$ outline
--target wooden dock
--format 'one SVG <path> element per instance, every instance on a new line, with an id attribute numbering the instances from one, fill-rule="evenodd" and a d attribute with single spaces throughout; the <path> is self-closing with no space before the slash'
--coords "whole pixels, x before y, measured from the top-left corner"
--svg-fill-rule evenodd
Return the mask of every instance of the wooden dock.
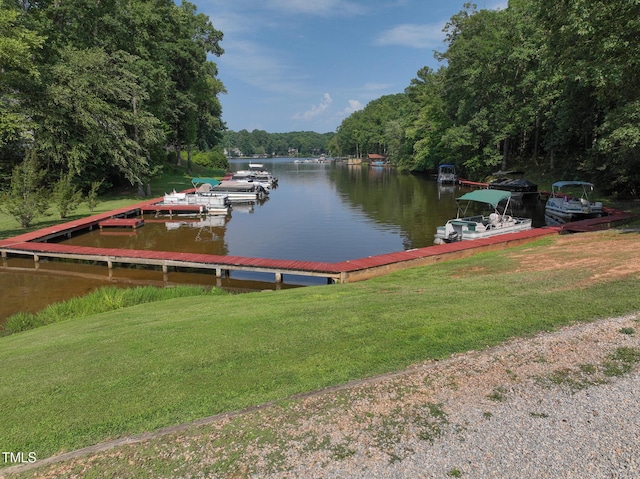
<path id="1" fill-rule="evenodd" d="M 289 275 L 326 278 L 329 283 L 344 283 L 362 280 L 410 267 L 423 266 L 443 260 L 464 257 L 480 251 L 499 249 L 531 241 L 540 237 L 558 233 L 558 227 L 548 227 L 507 235 L 502 235 L 489 239 L 439 245 L 334 263 L 227 256 L 159 251 L 87 247 L 34 241 L 15 241 L 5 240 L 0 243 L 0 252 L 3 259 L 11 256 L 32 256 L 36 267 L 42 258 L 53 258 L 79 261 L 102 262 L 110 269 L 119 264 L 152 265 L 162 270 L 163 274 L 169 274 L 171 269 L 184 268 L 196 270 L 211 270 L 218 279 L 227 276 L 233 271 L 244 271 L 274 274 L 276 284 L 282 282 L 285 275 Z"/>
<path id="2" fill-rule="evenodd" d="M 331 283 L 344 283 L 363 280 L 406 268 L 426 265 L 445 260 L 465 257 L 481 251 L 502 249 L 532 241 L 545 236 L 566 232 L 592 230 L 586 228 L 609 227 L 614 223 L 634 216 L 628 213 L 609 211 L 609 215 L 592 221 L 540 228 L 509 234 L 495 236 L 491 238 L 437 245 L 334 263 L 242 257 L 146 250 L 138 250 L 74 246 L 48 241 L 100 226 L 129 224 L 133 227 L 140 219 L 130 217 L 139 215 L 159 199 L 155 199 L 128 207 L 27 233 L 0 241 L 0 254 L 3 259 L 13 256 L 32 256 L 36 269 L 42 258 L 53 258 L 79 261 L 104 263 L 110 270 L 117 264 L 150 265 L 162 270 L 164 276 L 179 268 L 198 270 L 211 270 L 218 279 L 235 271 L 245 271 L 274 274 L 276 283 L 282 282 L 285 275 L 324 277 Z"/>
<path id="3" fill-rule="evenodd" d="M 600 217 L 581 220 L 560 225 L 560 233 L 569 233 L 588 232 L 605 230 L 611 228 L 616 223 L 630 219 L 636 216 L 634 214 L 611 209 L 605 207 L 603 209 L 606 214 Z"/>
<path id="4" fill-rule="evenodd" d="M 488 183 L 484 182 L 477 182 L 459 178 L 457 181 L 459 185 L 472 188 L 483 189 L 487 189 L 488 187 Z"/>
<path id="5" fill-rule="evenodd" d="M 203 215 L 206 211 L 206 205 L 189 205 L 167 204 L 148 204 L 140 207 L 140 211 L 143 213 L 154 213 L 157 215 L 164 213 L 171 215 L 176 214 L 185 213 L 198 214 Z"/>
<path id="6" fill-rule="evenodd" d="M 140 227 L 144 225 L 144 220 L 140 218 L 110 218 L 98 222 L 98 226 L 102 229 L 106 227 L 126 228 L 130 228 L 135 229 Z"/>

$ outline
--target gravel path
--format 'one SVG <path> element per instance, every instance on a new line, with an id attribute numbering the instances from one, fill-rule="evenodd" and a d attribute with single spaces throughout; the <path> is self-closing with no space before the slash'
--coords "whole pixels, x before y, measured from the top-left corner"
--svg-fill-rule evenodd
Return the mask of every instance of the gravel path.
<path id="1" fill-rule="evenodd" d="M 640 470 L 640 314 L 572 326 L 528 339 L 516 340 L 488 350 L 420 364 L 402 372 L 351 384 L 236 415 L 216 418 L 138 440 L 136 444 L 118 445 L 25 473 L 39 477 L 200 477 L 314 478 L 539 478 L 639 478 Z"/>
<path id="2" fill-rule="evenodd" d="M 330 413 L 313 398 L 308 400 L 305 409 L 323 411 L 295 427 L 312 429 L 316 438 L 329 437 L 331 445 L 314 452 L 304 452 L 309 446 L 290 439 L 286 465 L 291 470 L 271 473 L 267 477 L 368 478 L 591 478 L 640 478 L 640 374 L 637 367 L 640 357 L 639 317 L 635 315 L 576 326 L 526 340 L 518 340 L 485 352 L 468 354 L 437 363 L 427 363 L 399 377 L 349 390 L 349 402 Z M 305 437 L 297 430 L 295 437 Z M 265 477 L 264 470 L 255 475 Z"/>

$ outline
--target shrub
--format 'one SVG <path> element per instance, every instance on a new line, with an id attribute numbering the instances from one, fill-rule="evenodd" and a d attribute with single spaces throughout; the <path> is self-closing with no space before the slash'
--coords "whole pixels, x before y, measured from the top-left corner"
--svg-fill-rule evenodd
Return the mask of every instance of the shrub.
<path id="1" fill-rule="evenodd" d="M 86 199 L 90 212 L 94 211 L 99 202 L 98 197 L 99 190 L 103 183 L 103 181 L 95 181 L 91 183 L 90 191 L 87 194 L 87 199 Z"/>
<path id="2" fill-rule="evenodd" d="M 24 161 L 14 168 L 11 179 L 11 185 L 9 191 L 2 195 L 3 208 L 6 213 L 16 219 L 24 229 L 29 227 L 36 217 L 43 214 L 47 210 L 48 206 L 47 196 L 42 185 L 46 170 L 41 170 L 39 166 L 35 152 L 31 152 L 25 157 Z"/>
<path id="3" fill-rule="evenodd" d="M 58 210 L 61 219 L 65 218 L 79 206 L 82 198 L 82 193 L 79 189 L 73 182 L 73 178 L 71 172 L 61 178 L 54 186 L 52 198 L 54 204 Z"/>
<path id="4" fill-rule="evenodd" d="M 197 151 L 192 155 L 193 162 L 199 165 L 214 169 L 226 170 L 230 167 L 228 161 L 221 148 L 216 148 L 206 151 Z"/>

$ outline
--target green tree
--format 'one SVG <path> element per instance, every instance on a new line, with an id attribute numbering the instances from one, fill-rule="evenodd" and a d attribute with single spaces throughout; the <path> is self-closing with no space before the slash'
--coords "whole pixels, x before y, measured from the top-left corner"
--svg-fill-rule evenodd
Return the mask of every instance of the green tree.
<path id="1" fill-rule="evenodd" d="M 0 0 L 2 2 L 0 8 L 0 148 L 10 142 L 20 142 L 29 140 L 32 123 L 22 108 L 23 100 L 20 87 L 23 83 L 35 81 L 40 77 L 36 62 L 36 53 L 42 46 L 45 41 L 44 37 L 20 24 L 21 12 L 15 8 L 10 8 L 4 0 Z"/>
<path id="2" fill-rule="evenodd" d="M 640 3 L 622 0 L 560 1 L 541 0 L 536 19 L 547 27 L 548 61 L 562 79 L 557 84 L 559 90 L 553 116 L 548 122 L 549 135 L 557 149 L 564 149 L 565 157 L 562 161 L 574 170 L 578 170 L 596 180 L 606 191 L 635 196 L 640 192 L 640 54 Z M 568 131 L 573 135 L 562 134 Z"/>
<path id="3" fill-rule="evenodd" d="M 442 141 L 444 133 L 452 124 L 445 113 L 444 94 L 444 67 L 435 72 L 426 66 L 417 72 L 417 77 L 413 79 L 405 91 L 412 105 L 413 111 L 410 123 L 406 129 L 407 144 L 413 149 L 413 156 L 407 159 L 407 167 L 413 171 L 436 170 L 438 165 L 444 162 L 457 164 L 457 166 L 463 166 L 452 155 L 450 150 L 444 147 Z"/>
<path id="4" fill-rule="evenodd" d="M 402 163 L 402 155 L 406 152 L 404 131 L 410 116 L 411 104 L 409 99 L 405 93 L 386 95 L 368 103 L 363 110 L 356 111 L 346 118 L 337 129 L 335 145 L 343 154 L 364 157 L 372 153 L 387 156 L 390 161 L 397 164 Z"/>
<path id="5" fill-rule="evenodd" d="M 139 106 L 148 96 L 140 86 L 130 67 L 134 58 L 124 52 L 109 54 L 100 47 L 80 50 L 68 47 L 60 52 L 61 59 L 47 71 L 43 95 L 33 101 L 30 114 L 38 126 L 35 133 L 35 145 L 44 157 L 63 172 L 71 172 L 87 181 L 96 181 L 106 174 L 123 176 L 133 185 L 149 174 L 148 148 L 162 139 L 162 132 L 158 120 Z"/>
<path id="6" fill-rule="evenodd" d="M 44 178 L 47 172 L 41 168 L 38 160 L 34 151 L 32 149 L 22 163 L 14 167 L 9 190 L 3 193 L 2 198 L 3 208 L 6 213 L 16 219 L 24 229 L 29 227 L 35 218 L 44 214 L 48 207 L 47 194 L 43 184 Z"/>
<path id="7" fill-rule="evenodd" d="M 89 191 L 88 190 L 86 201 L 89 208 L 90 212 L 94 211 L 99 202 L 98 194 L 103 182 L 102 180 L 98 181 L 94 181 L 91 183 Z"/>
<path id="8" fill-rule="evenodd" d="M 51 199 L 53 204 L 57 209 L 61 220 L 65 218 L 79 206 L 82 199 L 82 191 L 73 183 L 73 176 L 71 173 L 67 173 L 56 182 L 53 188 Z"/>
<path id="9" fill-rule="evenodd" d="M 216 96 L 225 90 L 218 78 L 215 64 L 207 60 L 207 54 L 222 55 L 219 43 L 223 34 L 214 29 L 206 16 L 197 13 L 194 5 L 187 2 L 177 5 L 171 0 L 102 0 L 98 2 L 80 0 L 24 2 L 17 0 L 7 0 L 20 12 L 15 26 L 47 38 L 34 61 L 39 81 L 26 81 L 24 72 L 13 84 L 22 101 L 17 106 L 21 115 L 32 122 L 28 131 L 33 133 L 34 146 L 44 162 L 61 176 L 70 170 L 87 186 L 92 181 L 104 178 L 107 183 L 116 183 L 125 179 L 134 184 L 146 183 L 155 169 L 154 156 L 168 141 L 177 149 L 202 143 L 208 147 L 219 141 L 223 127 L 220 104 Z"/>
<path id="10" fill-rule="evenodd" d="M 482 10 L 477 12 L 474 6 L 466 3 L 465 10 L 454 16 L 446 27 L 448 46 L 447 51 L 438 57 L 448 62 L 444 89 L 447 114 L 452 120 L 452 124 L 443 137 L 443 142 L 457 154 L 465 159 L 466 168 L 479 173 L 498 166 L 506 169 L 512 158 L 523 155 L 525 149 L 529 148 L 528 139 L 535 128 L 538 110 L 535 98 L 536 73 L 539 68 L 539 53 L 542 36 L 528 18 L 530 14 L 526 2 L 513 2 L 507 9 L 499 11 Z"/>

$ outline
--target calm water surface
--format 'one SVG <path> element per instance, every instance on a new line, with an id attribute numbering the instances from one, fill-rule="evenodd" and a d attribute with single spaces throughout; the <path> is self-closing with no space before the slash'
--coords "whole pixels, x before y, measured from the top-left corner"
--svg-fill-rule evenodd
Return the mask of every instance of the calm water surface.
<path id="1" fill-rule="evenodd" d="M 455 198 L 467 191 L 456 186 L 439 187 L 436 182 L 422 177 L 399 173 L 392 168 L 326 163 L 295 163 L 291 158 L 260 161 L 280 180 L 278 186 L 262 204 L 235 206 L 228 217 L 210 217 L 208 222 L 184 217 L 156 221 L 152 216 L 146 217 L 145 225 L 134 232 L 124 230 L 87 232 L 65 240 L 65 244 L 118 248 L 147 249 L 283 259 L 335 262 L 432 245 L 436 227 L 456 214 Z M 274 289 L 273 275 L 233 272 L 231 278 L 220 280 L 210 273 L 171 272 L 165 277 L 160 271 L 121 267 L 110 271 L 103 265 L 95 266 L 43 261 L 36 272 L 31 259 L 10 259 L 0 265 L 0 285 L 5 299 L 0 306 L 0 319 L 18 311 L 36 311 L 52 302 L 84 294 L 106 284 L 130 285 L 187 283 L 222 286 L 231 289 Z M 284 287 L 324 283 L 319 279 L 286 276 Z M 232 161 L 231 170 L 248 169 L 248 161 Z"/>

